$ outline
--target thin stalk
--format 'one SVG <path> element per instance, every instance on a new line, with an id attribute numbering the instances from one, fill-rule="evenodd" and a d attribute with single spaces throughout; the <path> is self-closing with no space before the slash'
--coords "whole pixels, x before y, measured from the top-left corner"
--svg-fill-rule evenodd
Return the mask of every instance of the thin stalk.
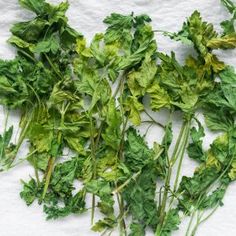
<path id="1" fill-rule="evenodd" d="M 36 179 L 37 184 L 39 187 L 40 182 L 39 177 L 37 165 L 37 161 L 34 155 L 33 161 L 33 165 Z"/>
<path id="2" fill-rule="evenodd" d="M 144 113 L 150 118 L 152 122 L 164 129 L 165 127 L 165 126 L 158 122 L 145 110 L 144 109 Z M 149 121 L 145 121 L 143 122 L 147 122 Z"/>
<path id="3" fill-rule="evenodd" d="M 117 161 L 117 163 L 119 158 L 119 160 L 123 160 L 123 153 L 124 145 L 125 131 L 128 123 L 129 117 L 129 113 L 125 118 L 125 112 L 123 106 L 123 93 L 126 75 L 126 72 L 124 72 L 121 79 L 120 80 L 115 92 L 113 96 L 115 98 L 119 91 L 120 91 L 120 108 L 122 116 L 122 121 L 123 125 L 122 129 L 120 142 L 118 151 L 117 152 L 118 157 Z M 121 196 L 119 192 L 117 192 L 115 193 L 117 197 L 120 214 L 120 215 L 124 215 L 124 201 L 122 195 Z M 124 236 L 128 235 L 127 234 L 126 229 L 126 224 L 124 219 L 123 217 L 119 223 L 120 233 L 121 236 L 125 235 Z M 117 183 L 115 183 L 116 185 L 116 189 L 117 187 Z"/>
<path id="4" fill-rule="evenodd" d="M 125 131 L 127 126 L 129 117 L 127 115 L 125 122 L 124 120 L 124 124 L 121 135 L 121 139 L 118 153 L 119 159 L 121 160 L 123 159 L 123 155 L 121 154 L 123 154 L 124 142 Z"/>
<path id="5" fill-rule="evenodd" d="M 114 189 L 112 193 L 114 194 L 118 193 L 125 187 L 133 180 L 137 180 L 135 179 L 141 174 L 141 170 L 138 171 L 138 172 L 134 174 L 122 184 Z"/>
<path id="6" fill-rule="evenodd" d="M 45 198 L 50 182 L 54 166 L 56 158 L 56 156 L 52 156 L 49 158 L 48 167 L 46 173 L 44 179 L 45 177 L 45 183 L 42 196 L 42 200 Z M 63 126 L 64 124 L 64 122 L 65 114 L 70 104 L 69 102 L 65 107 L 65 102 L 64 104 L 63 102 L 62 107 L 60 114 L 61 112 L 61 117 L 60 126 Z M 60 144 L 62 139 L 62 133 L 60 130 L 58 133 L 57 139 L 57 143 Z"/>
<path id="7" fill-rule="evenodd" d="M 51 67 L 57 75 L 59 78 L 63 80 L 64 79 L 62 75 L 56 68 L 52 62 L 51 60 L 45 52 L 44 55 L 46 58 Z"/>
<path id="8" fill-rule="evenodd" d="M 176 176 L 174 184 L 173 192 L 175 192 L 177 189 L 179 177 L 180 177 L 180 173 L 182 165 L 184 155 L 186 147 L 187 147 L 188 141 L 190 130 L 190 122 L 187 123 L 186 132 L 184 132 L 183 142 L 180 147 L 179 151 L 180 155 L 180 159 L 178 164 Z"/>
<path id="9" fill-rule="evenodd" d="M 89 114 L 90 124 L 90 133 L 91 149 L 91 154 L 93 166 L 93 172 L 92 177 L 93 179 L 96 178 L 96 160 L 95 149 L 94 132 L 94 128 L 91 114 Z M 92 194 L 92 202 L 91 219 L 91 226 L 94 222 L 95 208 L 96 203 L 95 194 Z"/>
<path id="10" fill-rule="evenodd" d="M 13 156 L 11 161 L 7 167 L 7 169 L 10 169 L 11 168 L 13 163 L 20 148 L 24 140 L 28 130 L 28 128 L 31 122 L 33 111 L 31 111 L 30 116 L 27 117 L 27 122 L 24 122 L 24 126 L 23 124 L 20 135 L 16 146 L 12 152 L 13 152 Z"/>
<path id="11" fill-rule="evenodd" d="M 101 135 L 103 127 L 103 121 L 100 125 L 98 132 L 97 138 L 95 142 L 95 149 L 97 150 Z"/>
<path id="12" fill-rule="evenodd" d="M 167 202 L 168 197 L 168 193 L 170 182 L 171 177 L 172 173 L 172 169 L 170 168 L 167 173 L 167 176 L 165 182 L 165 187 L 162 201 L 161 202 L 160 217 L 160 221 L 157 227 L 155 235 L 157 236 L 161 236 L 162 228 L 164 223 L 165 215 L 165 210 Z"/>
<path id="13" fill-rule="evenodd" d="M 193 229 L 193 230 L 190 235 L 192 235 L 194 233 L 195 235 L 194 231 L 194 229 L 196 233 L 196 231 L 198 226 L 201 218 L 201 216 L 199 216 L 199 210 L 197 213 L 197 217 L 196 224 Z"/>
<path id="14" fill-rule="evenodd" d="M 51 157 L 49 160 L 48 167 L 45 179 L 45 183 L 42 196 L 42 201 L 45 198 L 49 185 L 52 173 L 55 160 L 55 157 Z"/>
<path id="15" fill-rule="evenodd" d="M 29 54 L 23 50 L 18 48 L 18 51 L 27 57 L 31 60 L 36 63 L 38 61 L 36 59 Z"/>
<path id="16" fill-rule="evenodd" d="M 219 206 L 218 204 L 205 218 L 201 220 L 201 218 L 199 219 L 198 220 L 191 233 L 190 236 L 194 236 L 196 233 L 197 229 L 199 226 L 201 224 L 207 220 L 215 213 Z"/>
<path id="17" fill-rule="evenodd" d="M 181 196 L 182 192 L 177 194 L 172 190 L 170 188 L 169 190 L 172 195 L 172 197 L 176 198 L 182 206 L 186 209 L 188 209 L 185 205 L 183 201 L 178 197 Z M 171 208 L 172 203 L 172 201 L 169 206 L 168 212 Z"/>
<path id="18" fill-rule="evenodd" d="M 184 140 L 186 139 L 186 134 L 184 134 L 189 132 L 188 129 L 189 129 L 188 122 L 184 121 L 181 128 L 179 135 L 176 142 L 174 150 L 171 158 L 169 162 L 168 160 L 168 166 L 167 175 L 165 181 L 165 185 L 164 183 L 165 188 L 162 201 L 161 203 L 160 214 L 160 220 L 156 230 L 155 236 L 161 236 L 162 232 L 162 229 L 164 222 L 166 214 L 165 211 L 167 203 L 169 187 L 170 187 L 170 182 L 172 174 L 172 169 L 174 164 L 178 158 L 178 153 L 180 153 L 182 148 L 184 149 L 184 145 L 180 145 L 180 143 L 184 142 L 185 144 Z"/>
<path id="19" fill-rule="evenodd" d="M 193 222 L 193 220 L 195 216 L 196 212 L 194 211 L 191 215 L 191 217 L 186 231 L 185 236 L 188 236 L 189 233 Z"/>
<path id="20" fill-rule="evenodd" d="M 176 161 L 178 156 L 177 154 L 178 154 L 177 152 L 179 151 L 179 147 L 184 133 L 185 131 L 186 126 L 185 122 L 184 122 L 181 127 L 181 129 L 175 145 L 174 150 L 172 154 L 171 163 L 170 163 L 172 167 L 174 165 Z"/>
<path id="21" fill-rule="evenodd" d="M 119 155 L 119 159 L 123 159 L 123 155 L 122 157 L 123 152 L 122 152 L 124 144 L 124 140 L 125 128 L 128 122 L 128 116 L 124 125 L 122 133 L 122 137 L 120 146 L 118 154 Z M 119 207 L 120 214 L 123 215 L 124 213 L 124 202 L 122 197 L 119 192 L 119 191 L 116 193 Z M 127 235 L 126 228 L 126 224 L 124 218 L 122 218 L 120 222 L 120 235 L 123 236 L 123 235 L 125 236 Z"/>
<path id="22" fill-rule="evenodd" d="M 126 77 L 125 74 L 127 73 L 124 72 L 119 82 L 113 95 L 113 98 L 115 98 L 120 90 L 122 86 L 122 84 L 123 84 Z"/>
<path id="23" fill-rule="evenodd" d="M 11 168 L 13 168 L 17 166 L 19 164 L 25 161 L 26 160 L 35 153 L 37 152 L 37 149 L 34 150 L 34 151 L 30 153 L 25 157 L 21 159 L 19 159 L 19 161 L 13 165 L 11 165 Z"/>
<path id="24" fill-rule="evenodd" d="M 4 123 L 4 135 L 6 133 L 8 120 L 9 116 L 9 110 L 7 110 L 7 111 Z M 4 148 L 3 150 L 3 148 L 1 149 L 0 158 L 4 155 L 3 154 Z M 4 141 L 5 143 L 5 140 Z"/>
<path id="25" fill-rule="evenodd" d="M 118 206 L 120 211 L 120 215 L 124 214 L 124 203 L 120 194 L 118 193 L 116 193 L 117 203 L 118 201 Z M 124 219 L 125 218 L 122 218 L 119 223 L 120 229 L 120 236 L 121 236 L 125 235 L 126 236 L 126 226 Z"/>

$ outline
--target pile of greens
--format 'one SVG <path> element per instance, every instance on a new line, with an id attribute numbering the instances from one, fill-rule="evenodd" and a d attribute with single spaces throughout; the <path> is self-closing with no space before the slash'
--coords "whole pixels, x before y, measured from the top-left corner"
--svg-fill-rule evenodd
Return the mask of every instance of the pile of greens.
<path id="1" fill-rule="evenodd" d="M 48 219 L 55 219 L 73 214 L 81 214 L 87 211 L 91 212 L 92 230 L 108 236 L 119 226 L 120 235 L 139 236 L 145 235 L 146 229 L 151 228 L 156 236 L 167 236 L 177 229 L 183 218 L 191 218 L 185 236 L 194 235 L 199 225 L 207 219 L 222 204 L 222 200 L 230 183 L 236 179 L 236 73 L 233 67 L 226 64 L 217 57 L 216 50 L 234 49 L 236 45 L 236 35 L 234 24 L 236 17 L 236 5 L 229 0 L 221 0 L 233 17 L 221 23 L 222 32 L 216 32 L 212 24 L 205 22 L 196 10 L 184 23 L 182 28 L 178 33 L 164 32 L 164 35 L 195 48 L 196 55 L 187 55 L 184 64 L 177 61 L 174 52 L 169 55 L 159 52 L 149 16 L 145 15 L 124 15 L 113 13 L 103 20 L 107 27 L 106 32 L 96 34 L 89 45 L 83 35 L 70 27 L 65 14 L 69 6 L 67 1 L 55 6 L 41 0 L 19 0 L 20 5 L 34 13 L 36 17 L 31 20 L 14 24 L 11 29 L 12 36 L 7 41 L 18 50 L 14 60 L 0 60 L 0 102 L 6 111 L 5 131 L 0 137 L 0 171 L 7 171 L 19 163 L 17 155 L 25 139 L 29 144 L 28 154 L 25 158 L 35 171 L 35 176 L 22 182 L 23 186 L 20 196 L 29 206 L 35 201 L 42 205 Z M 144 123 L 157 126 L 164 131 L 156 136 L 164 134 L 160 143 L 155 142 L 150 149 L 145 140 L 148 132 L 143 136 L 139 134 L 138 127 Z M 8 113 L 14 110 L 20 111 L 20 132 L 17 143 L 12 143 L 13 126 L 8 129 Z M 199 165 L 191 176 L 182 176 L 181 171 L 185 153 Z M 212 131 L 217 131 L 217 136 L 207 151 L 203 147 L 204 129 L 205 124 Z M 157 121 L 147 112 L 151 109 L 155 113 L 164 108 L 169 115 L 164 124 Z M 176 115 L 181 120 L 182 126 L 177 138 L 173 137 L 172 125 Z M 105 217 L 94 223 L 94 215 L 99 210 Z M 205 116 L 205 122 L 199 121 L 196 116 L 201 113 Z M 82 184 L 80 188 L 75 186 L 79 180 Z M 114 211 L 117 204 L 119 212 Z M 86 201 L 90 195 L 91 202 Z M 148 119 L 144 119 L 143 113 Z"/>

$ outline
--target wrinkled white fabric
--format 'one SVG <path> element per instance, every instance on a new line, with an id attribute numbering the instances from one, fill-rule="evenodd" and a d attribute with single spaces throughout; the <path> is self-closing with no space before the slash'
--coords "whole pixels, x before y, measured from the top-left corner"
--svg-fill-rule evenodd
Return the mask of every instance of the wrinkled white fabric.
<path id="1" fill-rule="evenodd" d="M 102 22 L 104 18 L 112 12 L 125 13 L 133 12 L 136 14 L 145 13 L 151 16 L 153 28 L 160 30 L 176 31 L 180 29 L 184 20 L 196 9 L 200 11 L 204 19 L 215 24 L 216 29 L 220 29 L 219 23 L 229 16 L 221 4 L 219 0 L 171 0 L 166 1 L 162 0 L 99 0 L 69 0 L 70 6 L 68 13 L 69 20 L 72 26 L 85 35 L 90 40 L 95 33 L 105 30 L 105 26 Z M 21 189 L 20 179 L 25 179 L 34 174 L 32 169 L 26 162 L 7 173 L 0 173 L 0 236 L 87 236 L 100 235 L 90 231 L 90 214 L 86 213 L 81 216 L 72 216 L 55 221 L 45 221 L 45 216 L 42 212 L 42 207 L 36 204 L 28 208 L 20 198 L 19 193 Z M 236 184 L 232 184 L 228 190 L 224 202 L 225 205 L 221 208 L 204 224 L 198 229 L 197 236 L 232 236 L 236 235 L 236 226 L 235 222 L 236 216 Z M 0 0 L 0 58 L 4 58 L 8 59 L 14 57 L 15 52 L 6 42 L 10 34 L 9 29 L 12 24 L 18 21 L 28 19 L 32 16 L 28 11 L 21 10 L 16 0 Z M 193 51 L 190 47 L 183 46 L 181 43 L 173 42 L 169 39 L 157 34 L 157 36 L 159 50 L 169 53 L 172 49 L 176 52 L 177 58 L 181 60 L 185 56 Z M 217 54 L 226 62 L 236 66 L 236 55 L 235 51 L 225 51 Z M 148 140 L 150 144 L 155 140 L 159 141 L 163 133 L 157 128 L 152 128 L 148 134 Z M 190 176 L 196 164 L 185 157 L 183 165 L 183 173 Z M 183 236 L 185 232 L 188 220 L 184 220 L 180 227 L 179 231 L 173 233 L 173 236 Z M 15 134 L 17 130 L 18 114 L 14 113 L 10 117 L 9 125 L 13 124 L 15 128 Z M 208 132 L 205 138 L 205 148 L 207 148 L 214 137 L 214 135 Z M 166 118 L 165 111 L 157 114 L 153 114 L 158 120 L 164 122 Z M 4 112 L 0 108 L 0 131 L 3 131 Z M 26 142 L 20 152 L 19 157 L 23 157 L 27 152 L 27 144 Z M 180 127 L 180 123 L 177 118 L 174 127 L 174 133 L 178 132 Z M 145 126 L 140 128 L 141 132 L 145 132 Z M 59 0 L 50 1 L 57 4 Z M 147 236 L 153 235 L 150 231 Z M 116 231 L 113 235 L 119 235 Z"/>

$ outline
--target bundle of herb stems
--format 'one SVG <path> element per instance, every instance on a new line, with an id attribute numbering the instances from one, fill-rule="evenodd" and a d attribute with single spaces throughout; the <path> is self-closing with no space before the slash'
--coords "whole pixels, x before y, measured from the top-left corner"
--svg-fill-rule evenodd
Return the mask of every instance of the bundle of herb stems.
<path id="1" fill-rule="evenodd" d="M 146 229 L 151 228 L 156 236 L 168 236 L 179 227 L 182 219 L 186 217 L 190 219 L 185 235 L 190 236 L 195 235 L 199 225 L 208 219 L 222 203 L 223 198 L 230 183 L 236 179 L 236 129 L 235 125 L 236 103 L 236 73 L 233 66 L 227 65 L 216 56 L 215 50 L 233 50 L 236 46 L 236 35 L 234 25 L 236 17 L 236 5 L 229 0 L 221 1 L 231 15 L 231 19 L 221 22 L 222 32 L 216 32 L 212 24 L 205 22 L 196 10 L 184 23 L 182 29 L 176 33 L 162 31 L 165 36 L 193 47 L 197 56 L 187 55 L 184 64 L 178 62 L 173 51 L 170 55 L 159 52 L 149 16 L 145 15 L 122 15 L 114 12 L 103 21 L 107 26 L 105 33 L 97 33 L 89 46 L 83 35 L 69 26 L 65 14 L 69 6 L 68 2 L 52 5 L 43 0 L 18 0 L 22 7 L 33 12 L 36 16 L 31 20 L 14 24 L 11 29 L 12 36 L 7 41 L 18 50 L 14 60 L 0 60 L 0 102 L 6 111 L 5 127 L 0 139 L 0 163 L 1 171 L 8 171 L 20 163 L 17 156 L 23 142 L 27 140 L 29 147 L 29 152 L 25 159 L 34 168 L 35 176 L 26 181 L 22 180 L 23 188 L 19 196 L 30 206 L 36 200 L 42 205 L 48 219 L 55 219 L 73 214 L 81 214 L 87 211 L 91 211 L 92 230 L 108 236 L 118 227 L 120 235 L 141 236 L 146 234 Z M 139 126 L 145 123 L 150 124 L 145 134 L 155 125 L 163 129 L 164 135 L 160 143 L 155 142 L 151 148 L 145 142 L 146 135 L 141 136 L 138 131 Z M 17 143 L 12 143 L 13 126 L 7 129 L 9 112 L 19 110 L 21 115 L 19 139 Z M 186 153 L 199 165 L 191 176 L 182 176 L 182 164 Z M 204 127 L 219 134 L 206 151 L 203 147 Z M 164 125 L 150 115 L 150 110 L 155 113 L 164 108 L 169 114 Z M 173 138 L 172 123 L 177 115 L 183 121 L 177 139 Z M 94 223 L 95 212 L 99 211 L 104 214 L 104 218 Z M 78 179 L 83 184 L 80 189 L 75 189 L 75 183 Z M 200 111 L 204 116 L 204 121 L 198 121 L 197 115 Z M 90 205 L 87 201 L 88 195 L 92 196 Z M 119 213 L 114 210 L 117 202 Z M 175 145 L 172 153 L 169 147 Z M 71 156 L 64 155 L 69 150 Z"/>

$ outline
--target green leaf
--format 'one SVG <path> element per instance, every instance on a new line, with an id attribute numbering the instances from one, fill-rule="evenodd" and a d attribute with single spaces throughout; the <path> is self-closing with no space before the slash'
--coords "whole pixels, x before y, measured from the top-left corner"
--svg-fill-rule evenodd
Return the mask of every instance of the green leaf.
<path id="1" fill-rule="evenodd" d="M 13 35 L 14 36 L 11 36 L 8 40 L 8 42 L 14 45 L 19 48 L 31 49 L 29 50 L 31 50 L 33 46 L 33 44 L 31 44 L 25 41 L 18 37 Z"/>
<path id="2" fill-rule="evenodd" d="M 49 22 L 50 24 L 57 23 L 63 26 L 67 24 L 68 19 L 65 14 L 69 7 L 69 2 L 67 1 L 63 2 L 62 2 L 58 5 L 52 5 L 48 4 L 46 9 L 46 14 L 48 14 Z"/>
<path id="3" fill-rule="evenodd" d="M 205 63 L 205 68 L 209 70 L 212 69 L 217 73 L 224 69 L 224 63 L 218 60 L 217 56 L 211 53 L 211 49 L 217 49 L 219 48 L 224 49 L 228 49 L 235 48 L 236 45 L 234 32 L 228 30 L 227 29 L 222 37 L 218 37 L 218 33 L 214 30 L 213 25 L 203 21 L 198 11 L 194 11 L 194 13 L 188 18 L 187 22 L 183 24 L 182 30 L 178 33 L 175 34 L 167 33 L 167 35 L 176 40 L 180 40 L 185 43 L 189 43 L 189 39 L 193 43 L 194 47 L 200 56 L 204 59 Z M 225 28 L 233 28 L 230 26 L 228 26 L 228 22 L 223 23 Z M 227 31 L 227 35 L 226 32 Z"/>
<path id="4" fill-rule="evenodd" d="M 9 127 L 11 128 L 6 129 L 4 133 L 1 135 L 0 136 L 0 170 L 7 168 L 8 168 L 8 165 L 12 163 L 12 155 L 10 154 L 16 155 L 16 153 L 14 151 L 15 145 L 11 144 L 10 145 L 11 138 L 12 140 L 13 130 L 13 126 Z"/>
<path id="5" fill-rule="evenodd" d="M 131 232 L 130 232 L 129 236 L 135 236 L 137 235 L 141 236 L 145 236 L 145 229 L 144 225 L 143 225 L 139 223 L 133 223 L 135 222 L 131 223 L 130 228 Z"/>
<path id="6" fill-rule="evenodd" d="M 64 138 L 66 141 L 69 147 L 73 150 L 74 150 L 80 154 L 84 155 L 85 154 L 84 145 L 84 141 L 82 137 L 81 137 L 65 136 Z"/>
<path id="7" fill-rule="evenodd" d="M 37 14 L 42 14 L 44 10 L 44 8 L 46 4 L 45 0 L 19 0 L 20 5 L 25 8 L 34 12 Z"/>
<path id="8" fill-rule="evenodd" d="M 119 144 L 120 146 L 121 132 L 121 115 L 119 111 L 115 106 L 115 102 L 113 99 L 107 104 L 106 109 L 104 112 L 105 117 L 105 121 L 107 125 L 107 126 L 104 133 L 102 133 L 102 137 L 107 145 L 114 149 L 114 150 L 118 150 Z"/>
<path id="9" fill-rule="evenodd" d="M 111 188 L 109 182 L 107 182 L 103 180 L 92 180 L 86 184 L 86 190 L 91 193 L 95 194 L 102 197 L 102 196 L 111 194 Z"/>
<path id="10" fill-rule="evenodd" d="M 158 83 L 154 82 L 147 90 L 147 95 L 148 93 L 151 99 L 151 106 L 152 110 L 157 111 L 164 107 L 169 108 L 171 103 L 171 99 L 167 92 L 167 91 L 164 90 Z"/>
<path id="11" fill-rule="evenodd" d="M 234 87 L 231 86 L 233 85 L 223 85 L 222 88 L 223 93 L 226 101 L 225 104 L 225 105 L 233 111 L 235 111 L 236 109 L 236 94 L 235 96 L 236 88 Z"/>
<path id="12" fill-rule="evenodd" d="M 221 0 L 221 1 L 225 7 L 226 7 L 231 14 L 236 14 L 236 5 L 230 0 Z"/>
<path id="13" fill-rule="evenodd" d="M 20 193 L 20 197 L 25 201 L 27 205 L 31 205 L 38 196 L 39 192 L 39 189 L 38 189 L 36 181 L 32 178 L 31 179 L 28 183 L 27 183 L 23 181 L 22 180 L 23 185 L 23 189 Z"/>
<path id="14" fill-rule="evenodd" d="M 219 75 L 221 79 L 223 84 L 229 84 L 235 86 L 236 84 L 236 73 L 234 67 L 230 66 L 227 66 Z"/>
<path id="15" fill-rule="evenodd" d="M 172 209 L 170 210 L 169 210 L 165 218 L 164 224 L 163 227 L 163 233 L 162 231 L 163 236 L 167 236 L 172 234 L 170 233 L 175 230 L 178 230 L 178 227 L 181 221 L 178 213 L 178 209 Z"/>
<path id="16" fill-rule="evenodd" d="M 138 101 L 137 97 L 131 96 L 129 96 L 126 100 L 124 106 L 125 104 L 125 110 L 130 112 L 129 114 L 129 118 L 132 122 L 133 124 L 137 126 L 141 124 L 141 119 L 140 114 L 144 109 L 144 108 L 143 104 Z"/>
<path id="17" fill-rule="evenodd" d="M 10 82 L 7 78 L 8 77 L 3 76 L 0 76 L 0 91 L 2 94 L 17 93 L 17 91 L 13 88 L 11 83 Z"/>
<path id="18" fill-rule="evenodd" d="M 60 46 L 58 41 L 59 40 L 55 38 L 57 37 L 53 37 L 53 36 L 49 38 L 39 42 L 39 44 L 38 42 L 33 50 L 36 53 L 46 53 L 53 52 L 51 53 L 56 54 L 60 48 Z"/>
<path id="19" fill-rule="evenodd" d="M 182 30 L 177 33 L 173 33 L 164 31 L 163 34 L 165 36 L 167 36 L 171 38 L 171 39 L 176 41 L 180 41 L 184 44 L 188 45 L 192 45 L 193 44 L 191 40 L 187 37 L 189 37 L 188 27 L 187 23 L 184 22 L 183 27 L 182 25 Z"/>
<path id="20" fill-rule="evenodd" d="M 96 232 L 101 232 L 105 230 L 106 229 L 111 229 L 115 227 L 117 223 L 113 218 L 109 218 L 107 217 L 102 220 L 99 220 L 94 226 L 93 224 L 92 230 Z"/>
<path id="21" fill-rule="evenodd" d="M 230 19 L 232 20 L 226 20 L 222 22 L 221 21 L 221 26 L 223 30 L 224 34 L 223 32 L 223 35 L 235 33 L 234 23 L 235 19 Z"/>
<path id="22" fill-rule="evenodd" d="M 47 28 L 48 23 L 46 20 L 38 18 L 35 19 L 31 21 L 18 23 L 14 24 L 12 28 L 11 27 L 11 31 L 13 35 L 18 37 L 24 41 L 29 43 L 33 43 L 37 42 L 40 37 L 40 36 L 45 28 L 46 26 Z"/>
<path id="23" fill-rule="evenodd" d="M 151 58 L 145 58 L 143 61 L 141 66 L 138 71 L 134 71 L 129 74 L 129 78 L 130 77 L 137 81 L 139 85 L 143 88 L 147 88 L 152 82 L 154 79 L 155 73 L 156 75 L 157 67 L 155 61 L 152 61 Z"/>
<path id="24" fill-rule="evenodd" d="M 236 161 L 233 161 L 232 165 L 231 166 L 230 173 L 229 171 L 228 175 L 232 181 L 235 180 L 236 180 Z"/>
<path id="25" fill-rule="evenodd" d="M 137 172 L 144 166 L 148 163 L 153 160 L 153 150 L 149 149 L 144 139 L 144 138 L 137 134 L 136 130 L 132 128 L 129 128 L 127 132 L 127 140 L 125 143 L 125 162 L 128 167 L 134 172 Z"/>
<path id="26" fill-rule="evenodd" d="M 54 138 L 52 130 L 51 132 L 42 125 L 35 122 L 29 129 L 28 132 L 28 136 L 33 145 L 38 152 L 49 152 L 51 149 L 51 145 Z"/>
<path id="27" fill-rule="evenodd" d="M 204 198 L 203 199 L 199 207 L 199 209 L 205 209 L 212 208 L 218 205 L 218 203 L 221 207 L 223 205 L 222 200 L 224 196 L 226 191 L 226 187 L 224 186 L 220 187 L 219 187 L 215 190 L 209 195 Z"/>
<path id="28" fill-rule="evenodd" d="M 97 103 L 98 102 L 102 103 L 104 105 L 108 102 L 109 98 L 111 95 L 111 88 L 108 82 L 105 78 L 104 78 L 99 81 L 98 80 L 95 89 L 95 90 L 92 96 L 92 100 L 90 106 L 90 111 Z"/>
<path id="29" fill-rule="evenodd" d="M 74 196 L 70 197 L 67 196 L 67 198 L 65 202 L 65 206 L 63 207 L 56 205 L 44 205 L 44 211 L 47 215 L 47 220 L 53 219 L 57 219 L 63 217 L 65 217 L 73 213 L 74 214 L 80 214 L 86 211 L 85 206 L 85 200 L 84 198 L 85 196 L 83 188 L 82 190 L 75 194 Z"/>
<path id="30" fill-rule="evenodd" d="M 86 185 L 86 189 L 87 191 L 96 195 L 100 198 L 100 200 L 102 201 L 98 202 L 98 207 L 99 207 L 101 212 L 107 216 L 108 216 L 113 218 L 114 214 L 114 200 L 111 193 L 112 193 L 111 186 L 110 188 L 110 183 L 102 179 L 98 180 L 93 180 L 89 181 Z"/>
<path id="31" fill-rule="evenodd" d="M 74 190 L 73 183 L 76 177 L 78 165 L 77 158 L 75 157 L 70 160 L 60 163 L 55 166 L 50 184 L 50 188 L 61 197 L 63 198 L 71 195 L 71 191 Z"/>
<path id="32" fill-rule="evenodd" d="M 162 140 L 162 146 L 167 149 L 166 152 L 170 146 L 172 142 L 173 138 L 173 136 L 172 123 L 170 122 L 168 122 L 166 126 L 165 124 L 165 132 L 164 136 Z"/>
<path id="33" fill-rule="evenodd" d="M 155 230 L 157 225 L 158 216 L 156 199 L 155 198 L 156 184 L 157 174 L 155 168 L 155 164 L 151 163 L 150 165 L 143 167 L 142 171 L 138 177 L 131 181 L 129 185 L 123 190 L 122 194 L 132 217 L 132 222 L 130 226 L 131 230 L 131 235 L 135 235 L 136 231 L 143 233 L 146 227 L 148 226 Z M 141 227 L 137 228 L 137 224 L 141 225 Z"/>
<path id="34" fill-rule="evenodd" d="M 110 43 L 117 42 L 121 43 L 121 44 L 125 49 L 129 49 L 131 45 L 132 40 L 132 36 L 130 31 L 133 25 L 133 17 L 134 16 L 130 15 L 127 16 L 115 13 L 112 13 L 112 14 L 104 19 L 104 23 L 108 24 L 109 25 L 104 36 L 105 43 L 109 44 Z"/>
<path id="35" fill-rule="evenodd" d="M 223 110 L 222 109 L 215 112 L 217 110 L 211 110 L 207 111 L 204 115 L 205 115 L 205 121 L 208 128 L 213 131 L 228 131 L 232 126 L 233 128 L 233 122 L 234 124 L 233 117 L 229 114 L 228 114 Z"/>
<path id="36" fill-rule="evenodd" d="M 33 165 L 31 166 L 36 166 L 34 167 L 40 170 L 45 171 L 46 171 L 46 170 L 48 166 L 48 162 L 50 158 L 50 157 L 47 152 L 38 153 L 36 152 L 35 154 L 31 154 L 33 151 L 28 155 L 30 156 L 26 159 Z"/>
<path id="37" fill-rule="evenodd" d="M 186 199 L 186 205 L 187 203 L 187 199 L 190 198 L 189 200 L 193 199 L 192 200 L 192 201 L 196 200 L 200 194 L 212 184 L 217 177 L 219 172 L 215 167 L 214 165 L 210 166 L 210 163 L 208 167 L 204 166 L 206 165 L 203 166 L 201 171 L 195 172 L 193 176 L 192 177 L 188 177 L 184 176 L 181 181 L 179 191 L 185 191 L 185 195 L 184 193 L 182 197 L 184 197 L 183 202 L 184 204 Z M 192 202 L 193 203 L 189 206 L 191 207 L 195 204 Z"/>
<path id="38" fill-rule="evenodd" d="M 61 30 L 60 35 L 60 39 L 61 47 L 68 49 L 69 47 L 69 49 L 73 49 L 74 51 L 74 46 L 76 43 L 77 38 L 82 37 L 82 34 L 78 32 L 74 29 L 69 26 L 66 26 Z"/>
<path id="39" fill-rule="evenodd" d="M 189 157 L 196 160 L 201 161 L 205 161 L 205 157 L 202 145 L 203 144 L 203 140 L 202 139 L 205 135 L 203 126 L 201 124 L 198 120 L 196 120 L 197 122 L 198 128 L 197 130 L 194 126 L 190 131 L 190 135 L 192 140 L 192 143 L 190 143 L 187 149 Z"/>
<path id="40" fill-rule="evenodd" d="M 222 37 L 220 38 L 212 38 L 212 39 L 208 41 L 207 46 L 208 47 L 212 49 L 232 49 L 236 47 L 236 33 L 232 34 L 230 34 Z"/>

